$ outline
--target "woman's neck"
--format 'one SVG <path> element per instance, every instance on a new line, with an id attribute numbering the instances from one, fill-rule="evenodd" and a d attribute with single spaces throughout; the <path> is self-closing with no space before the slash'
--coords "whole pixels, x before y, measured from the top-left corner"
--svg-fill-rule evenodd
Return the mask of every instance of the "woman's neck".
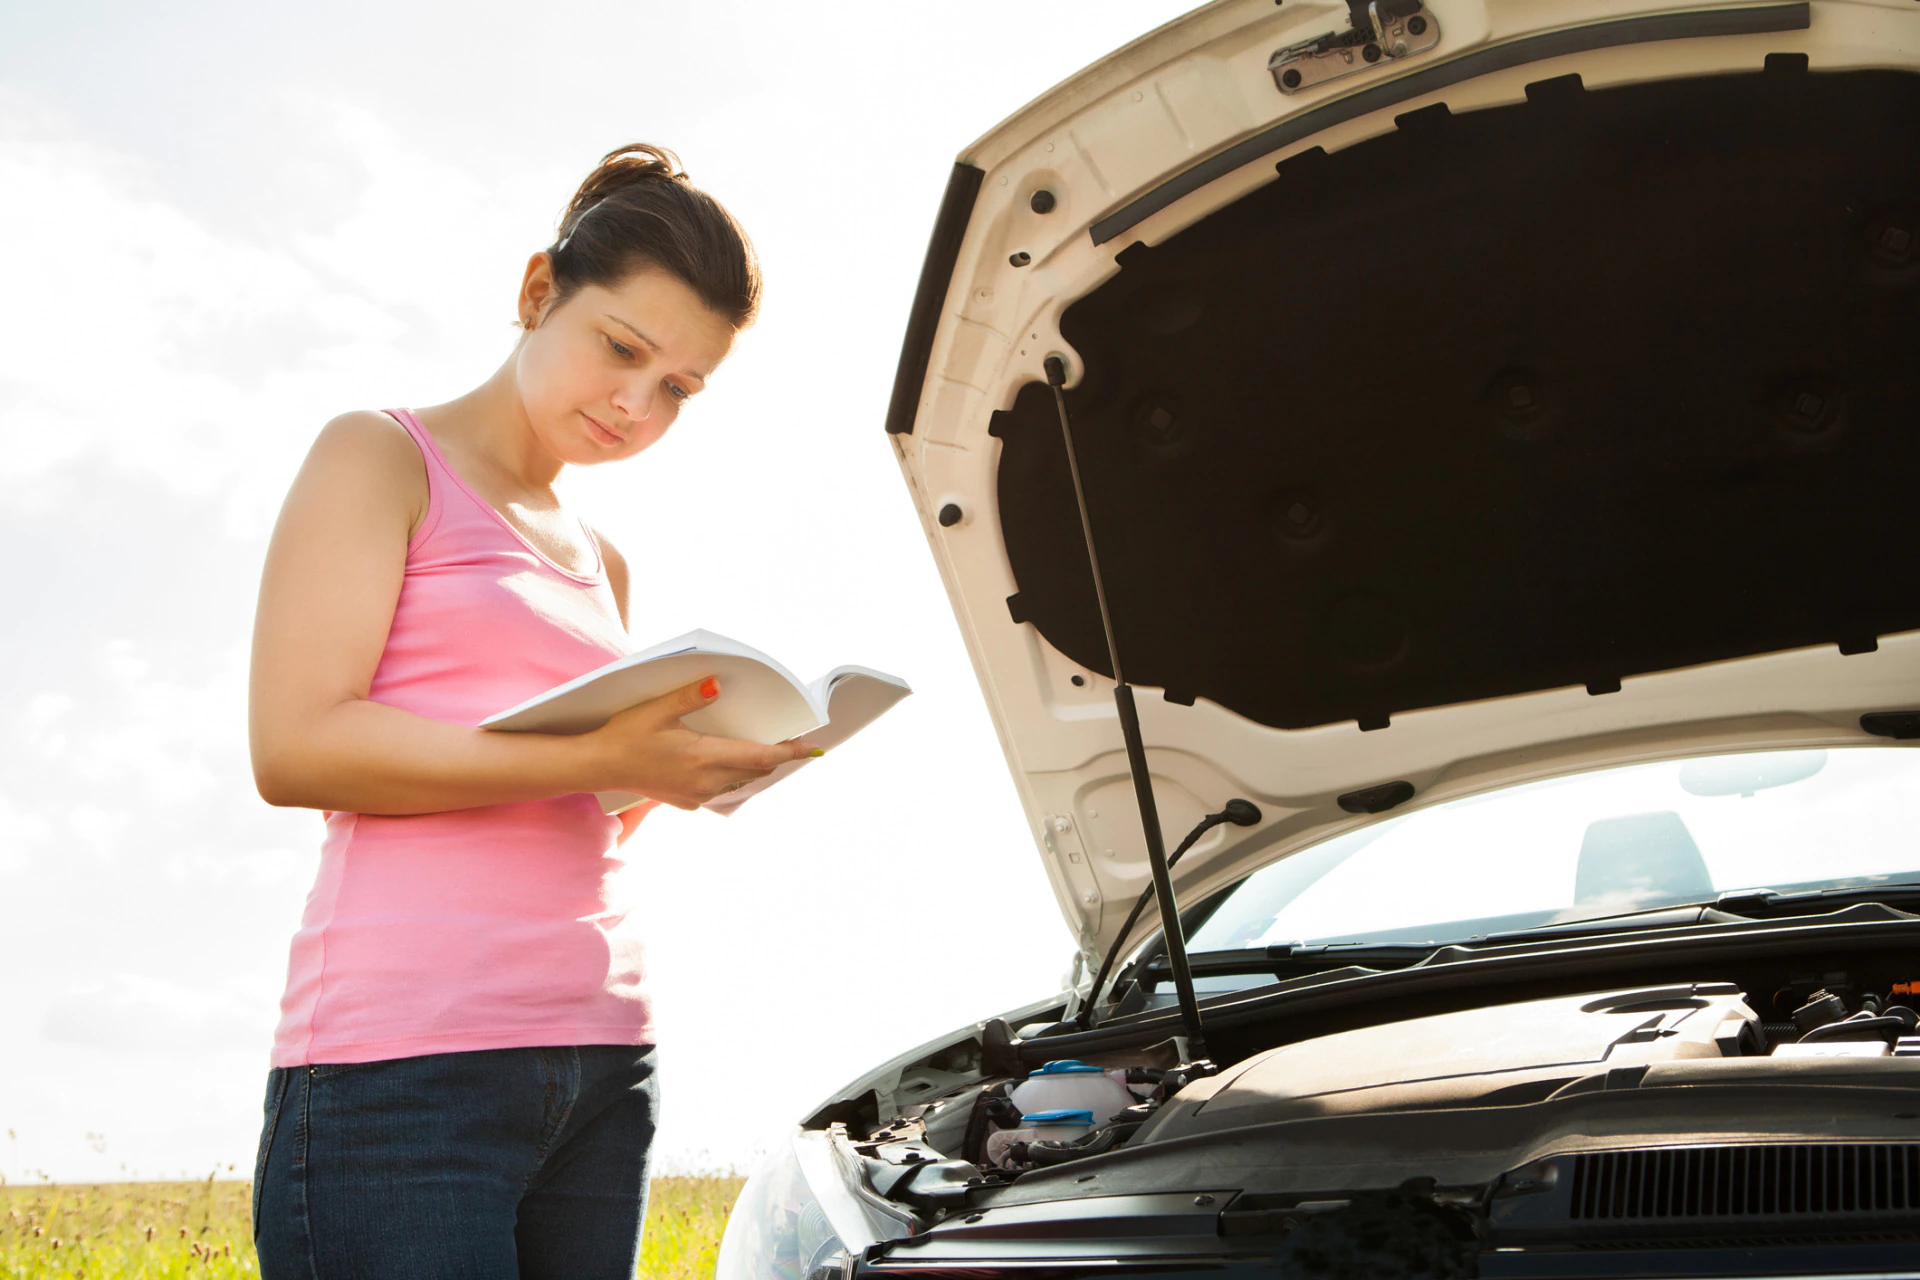
<path id="1" fill-rule="evenodd" d="M 459 398 L 418 411 L 421 419 L 443 447 L 450 443 L 471 459 L 498 473 L 500 478 L 534 492 L 548 491 L 564 465 L 541 445 L 531 427 L 514 376 L 514 361 L 510 358 L 487 381 Z"/>

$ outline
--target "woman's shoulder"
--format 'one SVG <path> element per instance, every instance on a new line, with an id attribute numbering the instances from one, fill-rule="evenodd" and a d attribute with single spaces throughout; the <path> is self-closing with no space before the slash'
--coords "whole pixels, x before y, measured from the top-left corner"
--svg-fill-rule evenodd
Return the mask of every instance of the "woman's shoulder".
<path id="1" fill-rule="evenodd" d="M 355 410 L 337 416 L 325 424 L 311 446 L 303 470 L 308 478 L 324 487 L 335 484 L 353 486 L 368 496 L 401 502 L 410 513 L 409 527 L 416 527 L 426 512 L 431 497 L 424 455 L 405 427 L 387 413 L 371 410 Z"/>
<path id="2" fill-rule="evenodd" d="M 419 449 L 408 430 L 392 414 L 374 410 L 352 410 L 334 417 L 324 425 L 316 438 L 314 448 L 349 456 L 356 456 L 368 462 L 420 459 Z"/>
<path id="3" fill-rule="evenodd" d="M 391 472 L 396 478 L 413 477 L 425 484 L 424 457 L 408 430 L 389 413 L 371 410 L 354 410 L 337 416 L 326 423 L 317 436 L 310 452 L 311 458 L 361 471 Z"/>

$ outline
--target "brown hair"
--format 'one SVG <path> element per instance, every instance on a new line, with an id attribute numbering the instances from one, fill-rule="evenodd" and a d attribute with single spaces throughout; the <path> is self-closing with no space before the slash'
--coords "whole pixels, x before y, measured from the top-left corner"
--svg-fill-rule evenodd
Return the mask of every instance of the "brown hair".
<path id="1" fill-rule="evenodd" d="M 717 200 L 691 184 L 676 155 L 664 148 L 636 142 L 610 152 L 584 181 L 565 209 L 555 243 L 548 250 L 557 289 L 556 306 L 587 284 L 613 288 L 635 271 L 651 267 L 666 271 L 690 287 L 708 307 L 740 329 L 752 323 L 760 303 L 761 279 L 755 251 L 741 226 Z"/>

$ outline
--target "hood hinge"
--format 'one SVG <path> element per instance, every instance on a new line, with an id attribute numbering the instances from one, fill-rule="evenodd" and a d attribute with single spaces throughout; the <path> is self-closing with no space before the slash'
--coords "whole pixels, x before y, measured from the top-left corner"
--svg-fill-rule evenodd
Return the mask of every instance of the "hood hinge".
<path id="1" fill-rule="evenodd" d="M 1332 33 L 1276 50 L 1267 65 L 1281 93 L 1291 96 L 1312 86 L 1431 50 L 1440 42 L 1440 26 L 1420 0 L 1348 0 L 1352 27 L 1346 32 Z"/>

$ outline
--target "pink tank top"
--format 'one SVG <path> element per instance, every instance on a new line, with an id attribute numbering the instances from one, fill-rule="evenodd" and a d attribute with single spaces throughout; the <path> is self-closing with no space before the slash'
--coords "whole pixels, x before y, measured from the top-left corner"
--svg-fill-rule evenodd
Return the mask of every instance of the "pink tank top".
<path id="1" fill-rule="evenodd" d="M 653 1035 L 639 945 L 615 930 L 623 916 L 608 906 L 606 881 L 622 864 L 616 853 L 620 820 L 604 816 L 592 795 L 580 794 L 401 818 L 328 812 L 319 870 L 290 953 L 289 975 L 273 1052 L 274 1066 L 370 1061 L 448 1051 L 537 1046 L 650 1043 Z M 407 548 L 404 580 L 369 698 L 436 720 L 468 726 L 630 651 L 603 565 L 586 575 L 566 570 L 539 551 L 450 469 L 433 439 L 410 411 L 396 411 L 425 458 L 430 495 L 427 514 Z"/>

